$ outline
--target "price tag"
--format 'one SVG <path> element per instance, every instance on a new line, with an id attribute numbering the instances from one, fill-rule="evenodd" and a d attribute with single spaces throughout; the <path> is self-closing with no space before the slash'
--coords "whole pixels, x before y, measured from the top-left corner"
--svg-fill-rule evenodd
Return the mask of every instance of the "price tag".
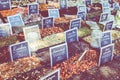
<path id="1" fill-rule="evenodd" d="M 18 44 L 13 44 L 9 46 L 10 51 L 11 61 L 21 58 L 26 57 L 32 56 L 31 55 L 29 47 L 28 42 L 24 41 L 25 42 L 16 43 Z"/>
<path id="2" fill-rule="evenodd" d="M 100 41 L 101 45 L 101 47 L 103 47 L 107 45 L 112 44 L 112 39 L 111 32 L 110 31 L 106 31 L 102 33 L 101 43 Z"/>
<path id="3" fill-rule="evenodd" d="M 47 75 L 41 78 L 40 80 L 60 80 L 60 69 L 57 69 L 53 71 Z"/>
<path id="4" fill-rule="evenodd" d="M 4 23 L 6 24 L 1 24 L 0 27 L 0 37 L 10 36 L 12 34 L 12 30 L 10 24 L 8 23 Z"/>
<path id="5" fill-rule="evenodd" d="M 0 0 L 0 10 L 6 10 L 11 9 L 11 0 Z"/>
<path id="6" fill-rule="evenodd" d="M 39 14 L 39 4 L 35 3 L 33 4 L 29 4 L 28 7 L 28 15 L 35 14 Z"/>
<path id="7" fill-rule="evenodd" d="M 111 13 L 110 8 L 110 4 L 107 2 L 103 2 L 101 3 L 102 5 L 102 12 L 105 13 L 109 13 L 110 14 Z"/>
<path id="8" fill-rule="evenodd" d="M 68 50 L 67 43 L 63 43 L 65 44 L 58 45 L 50 48 L 50 55 L 51 63 L 51 67 L 55 65 L 56 65 L 56 64 L 68 59 Z"/>
<path id="9" fill-rule="evenodd" d="M 32 26 L 23 28 L 23 30 L 25 38 L 26 41 L 31 42 L 39 40 L 41 38 L 40 33 L 39 26 L 37 25 Z"/>
<path id="10" fill-rule="evenodd" d="M 99 22 L 103 22 L 107 21 L 108 17 L 109 14 L 107 13 L 101 13 Z"/>
<path id="11" fill-rule="evenodd" d="M 78 12 L 84 11 L 82 12 L 87 12 L 87 10 L 86 6 L 78 6 L 77 9 L 78 7 Z"/>
<path id="12" fill-rule="evenodd" d="M 116 2 L 114 4 L 113 2 L 113 7 L 115 10 L 119 10 L 119 4 L 120 3 Z"/>
<path id="13" fill-rule="evenodd" d="M 48 9 L 48 11 L 49 17 L 58 18 L 60 17 L 59 10 L 57 9 Z"/>
<path id="14" fill-rule="evenodd" d="M 81 26 L 81 19 L 80 18 L 78 19 L 74 19 L 70 21 L 70 29 L 74 28 L 78 28 L 78 30 Z"/>
<path id="15" fill-rule="evenodd" d="M 66 33 L 66 42 L 69 43 L 76 41 L 78 41 L 78 29 L 77 28 L 73 28 L 73 29 L 68 30 L 64 33 Z"/>
<path id="16" fill-rule="evenodd" d="M 92 1 L 90 0 L 85 0 L 85 4 L 87 8 L 88 7 L 92 4 Z"/>
<path id="17" fill-rule="evenodd" d="M 82 11 L 77 13 L 77 18 L 81 18 L 82 20 L 86 20 L 86 12 Z"/>
<path id="18" fill-rule="evenodd" d="M 37 0 L 38 3 L 46 4 L 46 0 Z"/>
<path id="19" fill-rule="evenodd" d="M 67 0 L 60 0 L 60 9 L 67 9 L 68 8 L 67 5 Z"/>
<path id="20" fill-rule="evenodd" d="M 108 21 L 105 26 L 104 29 L 104 31 L 108 30 L 112 30 L 113 22 L 114 21 Z"/>
<path id="21" fill-rule="evenodd" d="M 55 26 L 54 25 L 54 21 L 53 17 L 46 17 L 48 18 L 43 18 L 42 21 L 42 28 L 47 28 Z"/>
<path id="22" fill-rule="evenodd" d="M 9 16 L 7 17 L 8 21 L 12 27 L 17 27 L 24 26 L 24 23 L 22 18 L 20 14 L 15 14 L 17 15 Z"/>
<path id="23" fill-rule="evenodd" d="M 108 45 L 104 47 L 101 48 L 100 54 L 99 61 L 98 65 L 100 66 L 102 64 L 112 60 L 113 58 L 114 45 L 115 44 L 111 44 L 109 45 Z"/>

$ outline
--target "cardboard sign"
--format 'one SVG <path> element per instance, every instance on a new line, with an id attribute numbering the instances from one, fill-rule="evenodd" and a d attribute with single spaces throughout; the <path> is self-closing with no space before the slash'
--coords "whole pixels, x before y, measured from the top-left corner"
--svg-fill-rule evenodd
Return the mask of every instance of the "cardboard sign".
<path id="1" fill-rule="evenodd" d="M 10 24 L 8 23 L 4 23 L 6 24 L 1 24 L 0 27 L 0 37 L 10 36 L 12 34 L 12 30 Z"/>
<path id="2" fill-rule="evenodd" d="M 11 0 L 0 0 L 0 10 L 6 10 L 11 9 Z"/>
<path id="3" fill-rule="evenodd" d="M 114 4 L 113 2 L 113 7 L 115 10 L 119 10 L 119 3 L 115 2 Z"/>
<path id="4" fill-rule="evenodd" d="M 74 19 L 70 21 L 70 29 L 74 28 L 78 28 L 78 30 L 81 26 L 81 19 Z"/>
<path id="5" fill-rule="evenodd" d="M 57 69 L 53 71 L 47 75 L 41 78 L 40 80 L 60 80 L 60 69 Z"/>
<path id="6" fill-rule="evenodd" d="M 102 64 L 112 60 L 113 58 L 114 45 L 115 44 L 111 44 L 109 45 L 108 45 L 104 47 L 101 48 L 100 54 L 99 61 L 98 65 L 100 66 Z"/>
<path id="7" fill-rule="evenodd" d="M 48 11 L 49 17 L 58 18 L 60 17 L 59 10 L 57 9 L 48 9 Z"/>
<path id="8" fill-rule="evenodd" d="M 82 11 L 77 13 L 77 18 L 81 18 L 81 20 L 86 20 L 86 12 Z"/>
<path id="9" fill-rule="evenodd" d="M 28 15 L 35 14 L 39 14 L 39 4 L 35 3 L 33 4 L 29 4 L 28 7 Z"/>
<path id="10" fill-rule="evenodd" d="M 24 26 L 24 23 L 22 18 L 20 14 L 15 14 L 17 15 L 9 16 L 7 17 L 8 21 L 12 27 L 17 27 Z"/>
<path id="11" fill-rule="evenodd" d="M 113 25 L 113 21 L 108 21 L 105 26 L 104 29 L 104 31 L 108 30 L 112 30 Z"/>
<path id="12" fill-rule="evenodd" d="M 53 17 L 46 17 L 48 18 L 43 18 L 42 21 L 42 28 L 47 28 L 55 26 L 54 25 L 54 21 Z"/>
<path id="13" fill-rule="evenodd" d="M 108 17 L 109 14 L 107 13 L 101 13 L 99 22 L 103 22 L 107 21 Z"/>
<path id="14" fill-rule="evenodd" d="M 23 28 L 23 30 L 25 38 L 26 41 L 31 42 L 39 40 L 41 38 L 40 33 L 39 26 L 37 25 L 32 26 Z"/>
<path id="15" fill-rule="evenodd" d="M 28 42 L 24 41 L 25 42 L 16 43 L 18 44 L 13 44 L 9 46 L 10 51 L 11 61 L 21 58 L 26 57 L 32 56 L 31 55 L 29 47 Z"/>
<path id="16" fill-rule="evenodd" d="M 102 12 L 105 13 L 110 13 L 110 4 L 107 2 L 103 2 L 101 3 L 102 5 Z"/>
<path id="17" fill-rule="evenodd" d="M 73 29 L 68 30 L 64 33 L 67 33 L 65 34 L 66 36 L 66 42 L 69 43 L 76 41 L 78 41 L 78 29 L 77 28 L 73 28 Z"/>
<path id="18" fill-rule="evenodd" d="M 67 5 L 67 0 L 59 0 L 60 5 L 60 9 L 67 9 L 68 8 Z"/>
<path id="19" fill-rule="evenodd" d="M 92 1 L 90 0 L 85 0 L 85 4 L 87 8 L 88 7 L 92 4 Z"/>
<path id="20" fill-rule="evenodd" d="M 57 64 L 58 63 L 68 59 L 68 48 L 66 43 L 52 47 L 50 47 L 50 55 L 51 63 L 51 67 Z"/>
<path id="21" fill-rule="evenodd" d="M 101 45 L 100 43 L 101 47 L 103 47 L 107 45 L 112 44 L 112 39 L 111 32 L 109 31 L 104 32 L 102 34 L 102 38 L 100 40 Z"/>
<path id="22" fill-rule="evenodd" d="M 79 6 L 77 7 L 78 11 L 79 12 L 84 11 L 82 12 L 87 12 L 87 10 L 86 6 Z"/>

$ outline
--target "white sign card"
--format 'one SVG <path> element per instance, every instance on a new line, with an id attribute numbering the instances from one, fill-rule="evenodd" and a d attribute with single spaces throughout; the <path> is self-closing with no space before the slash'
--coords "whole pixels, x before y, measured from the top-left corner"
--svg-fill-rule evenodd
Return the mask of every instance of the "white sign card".
<path id="1" fill-rule="evenodd" d="M 79 6 L 77 7 L 78 11 L 79 12 L 84 11 L 82 12 L 87 12 L 87 10 L 86 6 Z"/>
<path id="2" fill-rule="evenodd" d="M 32 4 L 28 4 L 28 15 L 35 14 L 39 14 L 39 4 L 38 3 L 34 3 Z"/>
<path id="3" fill-rule="evenodd" d="M 109 13 L 109 15 L 111 11 L 110 10 L 110 4 L 107 2 L 103 2 L 101 3 L 102 5 L 102 12 L 105 13 Z"/>
<path id="4" fill-rule="evenodd" d="M 11 0 L 0 0 L 0 10 L 6 10 L 11 9 Z"/>
<path id="5" fill-rule="evenodd" d="M 53 47 L 50 47 L 50 57 L 51 63 L 51 67 L 55 65 L 56 65 L 56 64 L 68 59 L 68 48 L 67 43 L 63 43 L 65 44 L 61 44 Z"/>
<path id="6" fill-rule="evenodd" d="M 21 58 L 26 57 L 30 57 L 31 55 L 29 47 L 28 42 L 24 41 L 25 42 L 16 43 L 18 44 L 13 44 L 9 46 L 10 51 L 11 61 Z"/>
<path id="7" fill-rule="evenodd" d="M 12 29 L 9 23 L 4 23 L 6 24 L 0 24 L 0 37 L 10 36 L 12 33 Z"/>
<path id="8" fill-rule="evenodd" d="M 102 33 L 102 38 L 101 36 L 100 43 L 101 47 L 103 47 L 107 45 L 112 44 L 112 36 L 110 31 L 106 31 Z"/>
<path id="9" fill-rule="evenodd" d="M 86 12 L 82 11 L 78 12 L 77 13 L 77 18 L 81 18 L 81 20 L 86 20 Z"/>
<path id="10" fill-rule="evenodd" d="M 109 14 L 107 13 L 101 13 L 99 22 L 104 22 L 108 20 L 108 18 Z"/>
<path id="11" fill-rule="evenodd" d="M 42 21 L 42 28 L 47 28 L 55 26 L 54 25 L 54 21 L 53 17 L 46 17 L 48 18 L 43 18 Z"/>
<path id="12" fill-rule="evenodd" d="M 78 30 L 81 26 L 81 19 L 79 17 L 78 19 L 74 19 L 70 21 L 70 29 L 74 28 L 78 28 Z"/>
<path id="13" fill-rule="evenodd" d="M 104 47 L 101 48 L 100 51 L 99 63 L 97 64 L 100 66 L 102 64 L 112 60 L 114 55 L 113 54 L 114 48 L 114 44 L 109 44 L 111 45 L 108 45 Z"/>
<path id="14" fill-rule="evenodd" d="M 8 21 L 12 27 L 17 27 L 24 26 L 24 23 L 22 18 L 20 14 L 15 14 L 17 15 L 9 16 L 7 17 Z"/>
<path id="15" fill-rule="evenodd" d="M 75 42 L 73 41 L 78 41 L 78 29 L 77 28 L 73 28 L 73 29 L 68 30 L 64 33 L 67 33 L 65 34 L 66 38 L 65 36 L 66 40 L 64 40 L 68 43 Z"/>
<path id="16" fill-rule="evenodd" d="M 114 2 L 116 3 L 113 3 L 113 7 L 115 10 L 119 10 L 119 6 L 120 7 L 118 2 Z"/>
<path id="17" fill-rule="evenodd" d="M 104 27 L 104 31 L 111 30 L 112 30 L 113 24 L 115 22 L 111 21 L 110 21 L 106 22 L 106 23 Z"/>
<path id="18" fill-rule="evenodd" d="M 49 17 L 58 18 L 60 17 L 59 10 L 57 9 L 48 9 L 48 13 Z"/>
<path id="19" fill-rule="evenodd" d="M 67 0 L 59 0 L 60 5 L 60 9 L 67 9 L 68 8 L 67 5 Z"/>
<path id="20" fill-rule="evenodd" d="M 53 71 L 40 79 L 41 80 L 60 80 L 60 69 L 57 69 Z"/>
<path id="21" fill-rule="evenodd" d="M 90 0 L 85 0 L 85 4 L 87 8 L 88 7 L 92 5 L 92 1 Z"/>
<path id="22" fill-rule="evenodd" d="M 40 33 L 39 26 L 38 25 L 35 25 L 31 26 L 23 28 L 23 30 L 25 38 L 26 41 L 31 42 L 39 40 L 41 38 Z"/>
<path id="23" fill-rule="evenodd" d="M 37 3 L 41 3 L 46 4 L 46 0 L 37 0 Z"/>

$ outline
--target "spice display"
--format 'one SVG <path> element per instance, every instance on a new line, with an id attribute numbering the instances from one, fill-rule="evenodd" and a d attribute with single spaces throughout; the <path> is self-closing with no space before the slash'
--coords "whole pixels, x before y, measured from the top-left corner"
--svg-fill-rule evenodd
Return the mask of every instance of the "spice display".
<path id="1" fill-rule="evenodd" d="M 16 61 L 6 63 L 0 64 L 0 78 L 1 80 L 5 79 L 9 79 L 11 77 L 17 75 L 15 74 L 26 72 L 30 70 L 41 66 L 39 59 L 34 56 L 30 57 L 24 58 L 19 59 Z"/>
<path id="2" fill-rule="evenodd" d="M 17 38 L 16 35 L 10 35 L 12 36 L 1 37 L 0 40 L 0 47 L 8 46 L 17 42 Z"/>
<path id="3" fill-rule="evenodd" d="M 97 60 L 97 55 L 96 51 L 92 50 L 89 50 L 85 55 L 81 61 L 78 61 L 79 55 L 80 54 L 75 54 L 77 55 L 72 57 L 66 61 L 65 61 L 60 64 L 58 64 L 52 68 L 55 69 L 60 67 L 61 69 L 61 80 L 66 80 L 72 76 L 74 74 L 80 74 L 78 73 L 83 72 L 95 66 L 97 66 L 97 62 L 96 58 Z"/>

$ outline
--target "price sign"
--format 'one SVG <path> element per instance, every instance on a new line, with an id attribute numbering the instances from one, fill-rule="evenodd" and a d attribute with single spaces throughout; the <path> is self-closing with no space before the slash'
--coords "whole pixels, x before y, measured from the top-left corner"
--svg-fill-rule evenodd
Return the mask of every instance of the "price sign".
<path id="1" fill-rule="evenodd" d="M 112 30 L 113 22 L 114 21 L 108 21 L 105 26 L 104 29 L 104 31 L 108 30 Z"/>
<path id="2" fill-rule="evenodd" d="M 74 19 L 70 21 L 70 29 L 74 28 L 78 28 L 78 30 L 81 26 L 81 19 Z"/>
<path id="3" fill-rule="evenodd" d="M 85 4 L 87 8 L 88 7 L 92 4 L 92 1 L 90 0 L 85 0 Z"/>
<path id="4" fill-rule="evenodd" d="M 58 18 L 60 17 L 59 10 L 57 9 L 48 9 L 48 11 L 49 17 Z"/>
<path id="5" fill-rule="evenodd" d="M 77 13 L 77 18 L 81 18 L 82 20 L 86 20 L 86 13 L 83 11 Z"/>
<path id="6" fill-rule="evenodd" d="M 29 4 L 28 7 L 28 13 L 29 15 L 34 14 L 39 14 L 39 4 L 35 3 L 33 4 Z"/>
<path id="7" fill-rule="evenodd" d="M 60 9 L 67 9 L 67 0 L 60 0 Z"/>
<path id="8" fill-rule="evenodd" d="M 10 36 L 12 34 L 12 30 L 10 24 L 8 23 L 4 23 L 6 24 L 1 24 L 0 27 L 0 37 Z"/>
<path id="9" fill-rule="evenodd" d="M 10 45 L 9 49 L 10 49 L 11 62 L 12 61 L 20 58 L 27 57 L 31 56 L 31 55 L 29 47 L 28 42 L 24 41 L 25 42 L 22 42 L 15 44 Z"/>
<path id="10" fill-rule="evenodd" d="M 0 10 L 6 10 L 11 9 L 11 0 L 0 0 Z"/>
<path id="11" fill-rule="evenodd" d="M 104 47 L 101 48 L 100 54 L 99 61 L 98 65 L 100 66 L 102 64 L 112 60 L 113 58 L 114 45 L 115 44 L 111 44 L 109 45 L 108 45 Z"/>
<path id="12" fill-rule="evenodd" d="M 53 17 L 49 17 L 42 19 L 42 28 L 47 28 L 55 26 L 54 25 L 54 21 Z"/>
<path id="13" fill-rule="evenodd" d="M 39 26 L 37 25 L 32 26 L 23 28 L 23 30 L 25 38 L 26 41 L 31 42 L 39 40 L 41 38 L 40 33 Z"/>
<path id="14" fill-rule="evenodd" d="M 110 13 L 110 4 L 107 2 L 103 2 L 101 3 L 102 5 L 102 12 L 105 13 Z"/>
<path id="15" fill-rule="evenodd" d="M 109 0 L 99 0 L 102 2 L 109 2 Z"/>
<path id="16" fill-rule="evenodd" d="M 68 48 L 66 43 L 63 44 L 59 45 L 58 45 L 50 48 L 50 55 L 51 63 L 51 67 L 57 64 L 58 63 L 68 59 Z"/>
<path id="17" fill-rule="evenodd" d="M 73 28 L 73 29 L 68 30 L 64 33 L 66 33 L 66 42 L 69 43 L 76 41 L 78 41 L 78 29 L 77 28 Z"/>
<path id="18" fill-rule="evenodd" d="M 87 10 L 86 6 L 78 6 L 77 9 L 78 7 L 78 12 L 82 12 L 80 11 L 86 12 Z"/>
<path id="19" fill-rule="evenodd" d="M 101 13 L 99 22 L 103 22 L 107 21 L 108 17 L 109 14 L 107 13 Z"/>
<path id="20" fill-rule="evenodd" d="M 113 2 L 113 7 L 115 10 L 119 10 L 119 3 L 115 2 L 114 4 Z"/>
<path id="21" fill-rule="evenodd" d="M 53 71 L 47 75 L 41 78 L 40 80 L 60 80 L 60 69 L 57 69 Z"/>
<path id="22" fill-rule="evenodd" d="M 101 41 L 100 44 L 101 42 L 101 47 L 103 47 L 112 43 L 112 39 L 111 32 L 109 31 L 105 31 L 107 32 L 103 32 L 102 35 Z"/>
<path id="23" fill-rule="evenodd" d="M 24 26 L 24 23 L 22 18 L 20 14 L 15 14 L 17 15 L 9 16 L 7 17 L 8 21 L 12 27 L 18 27 L 16 26 L 21 27 L 19 26 Z"/>

